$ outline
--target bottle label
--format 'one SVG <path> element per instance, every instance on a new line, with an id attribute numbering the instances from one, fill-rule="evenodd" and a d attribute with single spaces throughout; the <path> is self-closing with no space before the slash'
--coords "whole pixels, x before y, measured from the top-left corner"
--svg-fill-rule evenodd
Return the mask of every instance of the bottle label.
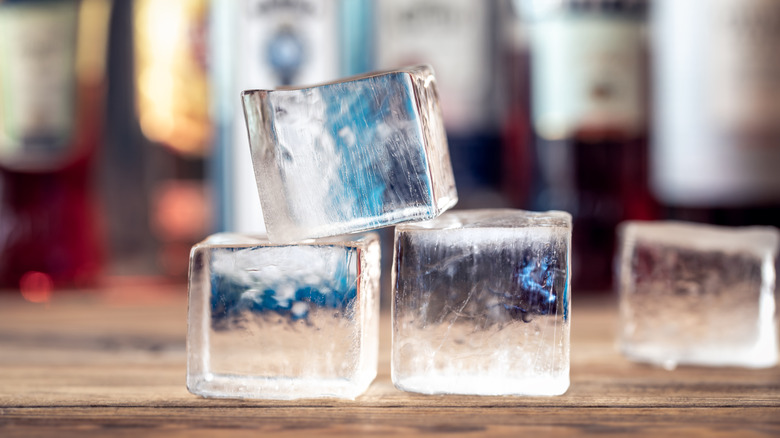
<path id="1" fill-rule="evenodd" d="M 72 145 L 76 108 L 76 76 L 75 69 L 78 14 L 78 3 L 69 1 L 57 2 L 11 4 L 0 7 L 0 162 L 7 167 L 25 169 L 45 167 L 62 159 Z"/>
<path id="2" fill-rule="evenodd" d="M 223 114 L 230 114 L 231 143 L 226 156 L 229 180 L 223 192 L 231 200 L 226 225 L 229 230 L 257 233 L 265 232 L 247 136 L 239 95 L 243 89 L 271 89 L 281 85 L 300 85 L 315 84 L 337 79 L 341 74 L 340 68 L 341 58 L 339 39 L 339 2 L 315 0 L 242 0 L 234 2 L 215 1 L 216 12 L 225 14 L 221 35 L 229 42 L 232 52 L 216 69 L 221 69 L 224 89 L 219 93 L 229 97 Z M 216 53 L 217 59 L 229 54 Z"/>
<path id="3" fill-rule="evenodd" d="M 606 129 L 628 134 L 638 133 L 645 128 L 646 113 L 644 92 L 645 70 L 643 63 L 643 51 L 645 35 L 642 14 L 614 13 L 598 10 L 583 11 L 562 7 L 534 17 L 531 27 L 531 49 L 534 127 L 539 135 L 552 140 L 570 137 L 579 129 Z"/>
<path id="4" fill-rule="evenodd" d="M 445 124 L 450 132 L 468 132 L 488 125 L 495 115 L 492 108 L 491 91 L 493 87 L 493 51 L 491 37 L 491 11 L 488 2 L 468 0 L 382 0 L 377 4 L 377 61 L 381 69 L 389 69 L 418 64 L 431 64 L 436 74 L 440 101 Z"/>
<path id="5" fill-rule="evenodd" d="M 714 122 L 726 129 L 757 133 L 780 134 L 780 2 L 773 0 L 714 0 L 713 27 L 719 31 L 713 32 L 712 50 L 706 52 L 711 64 L 712 80 L 710 96 Z"/>
<path id="6" fill-rule="evenodd" d="M 338 50 L 338 11 L 336 3 L 331 1 L 295 0 L 251 0 L 244 3 L 245 9 L 241 15 L 242 40 L 243 50 L 239 53 L 247 58 L 239 60 L 239 76 L 251 78 L 252 88 L 271 88 L 281 85 L 305 85 L 338 78 L 340 61 Z"/>
<path id="7" fill-rule="evenodd" d="M 730 208 L 780 202 L 780 85 L 780 62 L 778 55 L 780 44 L 780 2 L 773 0 L 716 0 L 703 9 L 694 2 L 674 0 L 657 0 L 654 4 L 654 57 L 655 123 L 651 165 L 652 183 L 657 197 L 666 204 L 702 208 Z"/>

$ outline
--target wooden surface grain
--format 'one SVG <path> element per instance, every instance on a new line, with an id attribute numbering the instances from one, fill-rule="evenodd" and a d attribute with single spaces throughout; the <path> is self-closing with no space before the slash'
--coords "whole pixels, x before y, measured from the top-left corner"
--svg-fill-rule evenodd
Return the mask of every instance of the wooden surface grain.
<path id="1" fill-rule="evenodd" d="M 355 401 L 325 399 L 288 402 L 204 399 L 188 393 L 185 386 L 186 293 L 183 286 L 136 286 L 111 287 L 97 292 L 60 294 L 44 305 L 31 303 L 14 294 L 0 294 L 0 433 L 1 437 L 46 435 L 53 436 L 340 436 L 436 436 L 456 434 L 464 436 L 518 436 L 525 433 L 540 436 L 588 435 L 595 436 L 780 436 L 780 368 L 760 369 L 682 367 L 672 371 L 626 361 L 613 347 L 617 313 L 613 296 L 573 298 L 571 386 L 566 395 L 555 397 L 427 396 L 396 391 L 389 379 L 389 318 L 383 319 L 379 375 L 369 391 Z"/>

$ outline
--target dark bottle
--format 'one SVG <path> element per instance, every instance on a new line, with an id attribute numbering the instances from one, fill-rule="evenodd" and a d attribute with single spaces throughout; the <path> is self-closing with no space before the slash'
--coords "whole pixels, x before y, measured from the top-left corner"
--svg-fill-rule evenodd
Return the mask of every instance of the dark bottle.
<path id="1" fill-rule="evenodd" d="M 429 64 L 435 69 L 440 101 L 459 198 L 458 207 L 474 207 L 493 206 L 502 201 L 498 195 L 501 167 L 501 145 L 497 98 L 497 33 L 496 1 L 448 0 L 379 0 L 376 4 L 376 58 L 379 69 L 388 69 L 417 64 Z"/>
<path id="2" fill-rule="evenodd" d="M 19 288 L 28 299 L 42 299 L 52 288 L 90 285 L 96 283 L 102 263 L 101 225 L 92 185 L 92 166 L 101 138 L 103 108 L 105 50 L 110 3 L 100 0 L 78 1 L 13 1 L 0 4 L 0 92 L 0 288 Z"/>
<path id="3" fill-rule="evenodd" d="M 531 186 L 533 182 L 533 166 L 531 118 L 529 44 L 530 35 L 527 21 L 519 2 L 507 0 L 499 3 L 500 18 L 500 70 L 502 74 L 499 79 L 503 90 L 501 102 L 502 106 L 502 152 L 501 183 L 504 196 L 512 207 L 530 209 Z"/>
<path id="4" fill-rule="evenodd" d="M 708 3 L 706 8 L 691 2 L 657 0 L 652 20 L 654 56 L 653 81 L 655 85 L 654 142 L 652 152 L 652 186 L 668 218 L 728 225 L 780 225 L 780 90 L 780 2 L 769 0 L 720 0 Z"/>
<path id="5" fill-rule="evenodd" d="M 534 144 L 535 180 L 531 204 L 536 210 L 561 209 L 573 213 L 574 223 L 572 257 L 573 285 L 579 289 L 606 290 L 610 287 L 616 225 L 625 219 L 653 219 L 655 212 L 647 185 L 647 127 L 648 123 L 646 18 L 648 2 L 641 0 L 567 0 L 560 2 L 535 3 L 528 11 L 531 29 L 531 74 Z"/>

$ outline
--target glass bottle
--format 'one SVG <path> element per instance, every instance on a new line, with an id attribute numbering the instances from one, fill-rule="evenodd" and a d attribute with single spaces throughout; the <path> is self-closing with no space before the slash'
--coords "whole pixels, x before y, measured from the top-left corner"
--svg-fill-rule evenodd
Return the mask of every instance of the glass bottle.
<path id="1" fill-rule="evenodd" d="M 780 224 L 780 85 L 780 2 L 769 0 L 713 0 L 704 7 L 694 2 L 657 0 L 653 16 L 654 58 L 653 80 L 655 84 L 654 143 L 652 154 L 652 185 L 669 218 L 706 222 L 724 225 Z"/>
<path id="2" fill-rule="evenodd" d="M 250 154 L 246 128 L 239 97 L 242 90 L 253 89 L 271 89 L 278 86 L 314 84 L 369 71 L 373 68 L 371 52 L 372 42 L 372 2 L 360 0 L 239 0 L 214 2 L 211 12 L 213 30 L 211 38 L 213 116 L 217 131 L 217 149 L 213 155 L 211 171 L 216 197 L 218 230 L 253 233 L 263 233 L 265 229 Z"/>
<path id="3" fill-rule="evenodd" d="M 529 45 L 529 37 L 527 18 L 524 14 L 521 0 L 507 0 L 500 3 L 501 28 L 500 55 L 501 84 L 503 89 L 501 102 L 502 108 L 502 192 L 512 207 L 530 209 L 531 186 L 533 182 L 533 161 L 531 119 Z"/>
<path id="4" fill-rule="evenodd" d="M 555 2 L 526 2 L 531 20 L 531 72 L 533 127 L 535 140 L 534 152 L 537 171 L 532 204 L 537 210 L 560 209 L 573 213 L 574 223 L 572 265 L 573 285 L 579 289 L 606 290 L 610 287 L 616 224 L 627 219 L 651 219 L 655 214 L 647 183 L 647 157 L 648 124 L 646 24 L 647 1 L 642 0 L 566 0 Z"/>
<path id="5" fill-rule="evenodd" d="M 155 273 L 174 278 L 186 278 L 188 257 L 191 246 L 211 232 L 212 213 L 207 176 L 207 159 L 213 151 L 214 127 L 210 117 L 209 40 L 209 10 L 211 2 L 207 0 L 135 0 L 132 4 L 134 72 L 134 97 L 138 122 L 146 140 L 134 147 L 145 148 L 144 177 L 147 181 L 146 197 L 149 227 L 156 244 L 153 256 L 158 267 Z"/>
<path id="6" fill-rule="evenodd" d="M 53 288 L 93 285 L 98 280 L 103 260 L 101 218 L 93 190 L 92 171 L 96 153 L 101 144 L 104 106 L 106 46 L 111 3 L 102 0 L 0 1 L 0 288 L 18 288 L 26 298 L 33 300 L 45 299 Z"/>
<path id="7" fill-rule="evenodd" d="M 500 205 L 505 201 L 498 195 L 501 171 L 501 150 L 498 96 L 497 39 L 497 1 L 447 0 L 378 0 L 376 6 L 376 53 L 378 69 L 388 69 L 417 64 L 430 64 L 435 71 L 439 95 L 459 197 L 458 207 L 479 207 Z"/>

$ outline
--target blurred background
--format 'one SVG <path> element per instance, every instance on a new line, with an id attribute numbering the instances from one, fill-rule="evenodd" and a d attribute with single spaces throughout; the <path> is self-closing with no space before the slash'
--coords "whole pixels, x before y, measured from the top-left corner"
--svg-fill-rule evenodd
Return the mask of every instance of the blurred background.
<path id="1" fill-rule="evenodd" d="M 190 246 L 214 231 L 264 232 L 239 96 L 240 90 L 320 82 L 371 71 L 428 62 L 435 69 L 460 201 L 457 208 L 509 207 L 536 210 L 559 209 L 571 212 L 575 219 L 572 265 L 575 294 L 610 291 L 616 224 L 629 219 L 677 219 L 728 225 L 780 224 L 780 0 L 243 0 L 0 0 L 0 288 L 33 301 L 47 301 L 56 290 L 94 288 L 115 282 L 186 283 Z M 385 298 L 392 255 L 392 230 L 382 230 Z"/>

